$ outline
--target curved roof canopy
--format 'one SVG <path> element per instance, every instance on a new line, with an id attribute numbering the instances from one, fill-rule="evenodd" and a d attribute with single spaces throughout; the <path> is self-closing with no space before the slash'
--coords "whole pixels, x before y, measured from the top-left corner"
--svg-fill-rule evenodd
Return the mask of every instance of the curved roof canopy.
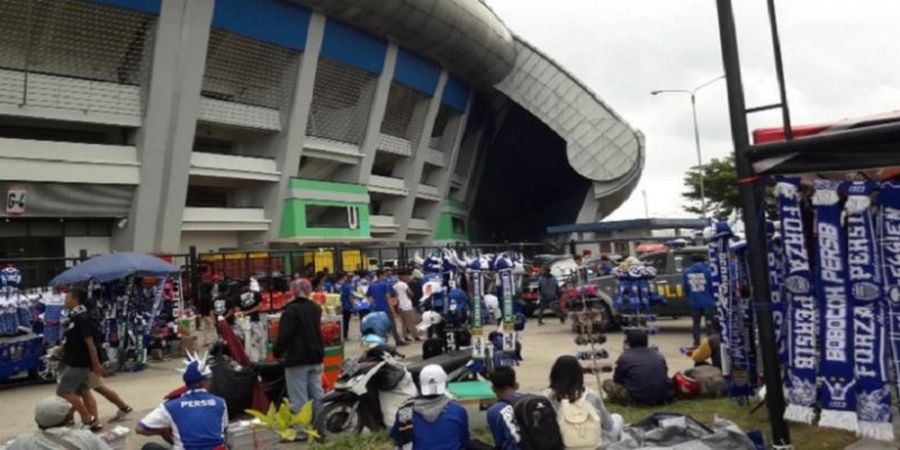
<path id="1" fill-rule="evenodd" d="M 510 71 L 515 63 L 516 51 L 511 32 L 486 5 L 476 0 L 290 0 L 359 27 L 376 35 L 388 38 L 419 54 L 431 58 L 473 84 L 481 86 L 490 86 L 502 80 Z"/>

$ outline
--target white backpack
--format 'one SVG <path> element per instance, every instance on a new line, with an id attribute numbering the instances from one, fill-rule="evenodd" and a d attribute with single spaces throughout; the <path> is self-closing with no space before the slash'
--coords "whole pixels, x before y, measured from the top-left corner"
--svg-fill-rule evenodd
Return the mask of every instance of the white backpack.
<path id="1" fill-rule="evenodd" d="M 568 399 L 562 399 L 558 413 L 558 423 L 565 448 L 570 450 L 595 449 L 601 444 L 602 439 L 600 418 L 594 407 L 584 399 L 584 395 L 576 401 L 570 403 Z"/>

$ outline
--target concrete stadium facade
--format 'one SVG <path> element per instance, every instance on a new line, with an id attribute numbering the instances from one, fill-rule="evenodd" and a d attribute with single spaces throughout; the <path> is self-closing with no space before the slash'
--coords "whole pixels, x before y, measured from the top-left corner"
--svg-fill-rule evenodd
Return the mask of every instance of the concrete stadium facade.
<path id="1" fill-rule="evenodd" d="M 633 191 L 643 166 L 643 138 L 597 96 L 543 53 L 512 33 L 484 3 L 475 0 L 5 0 L 0 4 L 0 188 L 8 203 L 0 213 L 0 257 L 73 255 L 77 250 L 179 252 L 195 245 L 200 251 L 334 243 L 422 242 L 433 243 L 474 239 L 468 225 L 472 216 L 491 209 L 483 179 L 496 179 L 489 157 L 501 147 L 518 147 L 532 157 L 546 153 L 564 163 L 565 176 L 541 182 L 560 184 L 568 205 L 555 222 L 594 220 L 611 212 Z M 480 229 L 496 225 L 486 212 Z M 548 140 L 539 148 L 530 148 L 535 137 Z M 511 188 L 498 198 L 515 198 L 515 188 Z"/>

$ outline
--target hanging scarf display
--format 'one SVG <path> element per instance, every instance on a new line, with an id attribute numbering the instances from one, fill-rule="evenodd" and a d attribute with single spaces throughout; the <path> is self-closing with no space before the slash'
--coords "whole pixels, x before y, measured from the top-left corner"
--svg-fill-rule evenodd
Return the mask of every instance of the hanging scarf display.
<path id="1" fill-rule="evenodd" d="M 489 269 L 487 261 L 479 255 L 467 262 L 467 270 L 469 277 L 468 285 L 472 302 L 472 348 L 473 358 L 480 366 L 485 359 L 486 342 L 484 337 L 483 326 L 482 306 L 484 295 L 484 271 Z"/>
<path id="2" fill-rule="evenodd" d="M 848 196 L 846 204 L 848 245 L 849 292 L 853 305 L 853 315 L 854 351 L 857 403 L 859 424 L 857 434 L 864 437 L 882 440 L 893 440 L 893 430 L 891 422 L 891 395 L 886 383 L 886 372 L 883 367 L 885 354 L 884 317 L 881 303 L 882 297 L 881 275 L 879 269 L 879 256 L 875 249 L 875 239 L 870 198 L 875 186 L 870 182 L 853 182 L 848 184 Z"/>
<path id="3" fill-rule="evenodd" d="M 786 391 L 788 399 L 788 404 L 784 416 L 785 420 L 811 424 L 815 415 L 814 407 L 817 399 L 816 384 L 817 367 L 815 298 L 812 286 L 812 276 L 804 231 L 802 213 L 800 205 L 799 178 L 781 178 L 775 188 L 777 199 L 785 252 L 785 301 L 789 304 L 790 312 L 788 323 L 788 347 L 789 361 Z"/>
<path id="4" fill-rule="evenodd" d="M 498 273 L 502 289 L 503 297 L 501 300 L 501 305 L 503 317 L 502 338 L 502 350 L 504 354 L 504 361 L 514 361 L 515 357 L 516 339 L 516 334 L 514 326 L 513 309 L 513 296 L 514 290 L 512 269 L 513 271 L 513 261 L 505 254 L 501 254 L 494 260 L 494 268 Z"/>
<path id="5" fill-rule="evenodd" d="M 723 376 L 729 376 L 731 372 L 730 365 L 730 331 L 729 308 L 732 284 L 730 281 L 729 240 L 732 235 L 729 225 L 724 221 L 717 221 L 713 226 L 708 237 L 712 284 L 716 297 L 716 308 L 717 316 L 720 327 L 720 346 L 722 358 L 722 370 Z"/>
<path id="6" fill-rule="evenodd" d="M 752 324 L 748 282 L 745 260 L 746 242 L 741 242 L 733 245 L 730 249 L 734 259 L 730 266 L 731 272 L 729 276 L 732 285 L 728 293 L 727 317 L 729 333 L 728 356 L 730 363 L 729 394 L 742 405 L 746 405 L 753 394 L 752 377 L 753 368 L 751 360 Z"/>
<path id="7" fill-rule="evenodd" d="M 780 367 L 786 367 L 788 363 L 788 355 L 786 341 L 786 326 L 787 306 L 783 299 L 784 261 L 784 249 L 780 231 L 776 231 L 776 224 L 769 222 L 768 227 L 767 256 L 771 303 L 776 345 Z"/>
<path id="8" fill-rule="evenodd" d="M 890 345 L 895 374 L 900 374 L 900 184 L 888 182 L 881 184 L 879 200 L 881 206 L 880 223 L 880 232 L 885 294 L 887 313 L 887 326 Z M 900 376 L 897 376 L 895 381 L 900 385 Z"/>
<path id="9" fill-rule="evenodd" d="M 841 221 L 842 211 L 838 192 L 839 182 L 827 180 L 816 180 L 812 202 L 815 208 L 815 218 L 817 237 L 817 262 L 816 279 L 819 313 L 819 339 L 822 349 L 820 356 L 819 369 L 821 409 L 820 426 L 856 431 L 857 425 L 854 372 L 852 349 L 853 337 L 851 324 L 852 308 L 848 300 L 847 287 L 847 273 L 845 263 L 845 234 Z"/>

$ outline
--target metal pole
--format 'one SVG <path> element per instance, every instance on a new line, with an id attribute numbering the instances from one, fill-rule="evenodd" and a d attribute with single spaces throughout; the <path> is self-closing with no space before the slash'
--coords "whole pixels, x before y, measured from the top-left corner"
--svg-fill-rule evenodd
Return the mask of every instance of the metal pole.
<path id="1" fill-rule="evenodd" d="M 642 194 L 644 207 L 645 217 L 649 219 L 649 211 L 647 195 L 646 190 L 642 190 L 641 192 Z"/>
<path id="2" fill-rule="evenodd" d="M 691 92 L 690 97 L 692 109 L 695 144 L 700 178 L 699 183 L 700 191 L 701 213 L 701 218 L 705 220 L 707 216 L 706 213 L 705 177 L 705 175 L 703 164 L 697 114 L 695 96 L 695 92 Z"/>
<path id="3" fill-rule="evenodd" d="M 196 246 L 192 245 L 189 248 L 188 262 L 189 272 L 189 278 L 191 286 L 190 289 L 192 301 L 195 305 L 199 305 L 200 299 L 200 290 L 201 278 L 199 270 L 197 250 Z M 209 278 L 213 280 L 213 277 Z"/>
<path id="4" fill-rule="evenodd" d="M 773 45 L 773 50 L 775 61 L 775 66 L 776 74 L 779 86 L 783 124 L 783 132 L 786 140 L 793 140 L 793 135 L 791 125 L 790 113 L 786 93 L 786 87 L 785 83 L 780 41 L 777 25 L 777 21 L 774 0 L 767 1 L 769 19 Z"/>
<path id="5" fill-rule="evenodd" d="M 789 429 L 784 419 L 785 399 L 775 341 L 774 327 L 768 283 L 766 253 L 763 200 L 764 187 L 760 179 L 756 178 L 747 155 L 749 144 L 748 130 L 741 76 L 739 53 L 731 0 L 717 0 L 717 5 L 722 58 L 726 74 L 732 137 L 735 149 L 736 168 L 742 203 L 753 299 L 757 314 L 760 345 L 762 356 L 767 397 L 766 401 L 774 445 L 791 448 Z"/>

